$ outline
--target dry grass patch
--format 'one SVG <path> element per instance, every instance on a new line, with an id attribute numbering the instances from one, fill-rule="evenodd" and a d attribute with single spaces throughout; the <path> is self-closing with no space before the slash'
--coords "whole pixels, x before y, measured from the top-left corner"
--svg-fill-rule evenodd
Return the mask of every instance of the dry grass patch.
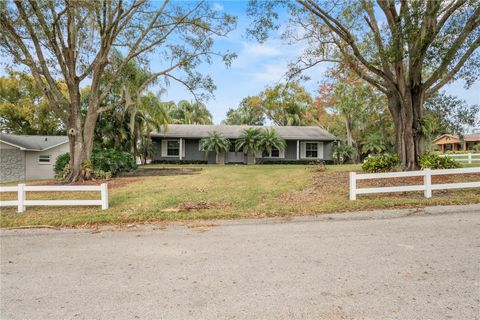
<path id="1" fill-rule="evenodd" d="M 204 165 L 199 173 L 192 175 L 166 176 L 126 177 L 109 180 L 109 197 L 110 209 L 102 211 L 97 207 L 28 207 L 25 213 L 17 213 L 15 208 L 1 208 L 0 227 L 12 227 L 30 225 L 43 225 L 65 227 L 89 227 L 110 224 L 121 226 L 143 223 L 160 223 L 168 221 L 187 221 L 207 219 L 229 219 L 280 216 L 308 215 L 329 212 L 376 209 L 380 208 L 419 207 L 442 204 L 467 204 L 480 202 L 480 189 L 441 191 L 434 192 L 432 199 L 425 199 L 421 192 L 369 195 L 360 195 L 357 201 L 348 201 L 348 171 L 360 171 L 360 167 L 352 165 L 340 166 L 327 166 L 326 172 L 319 172 L 303 165 L 290 165 L 226 166 Z M 99 192 L 71 193 L 39 193 L 28 193 L 28 198 L 35 199 L 56 197 L 62 199 L 99 198 Z M 465 175 L 467 176 L 447 177 L 443 181 L 467 181 L 464 179 L 479 179 L 478 175 Z M 379 186 L 386 183 L 403 183 L 405 180 L 377 180 L 374 184 Z M 443 179 L 434 176 L 434 183 L 438 183 L 437 179 Z M 409 183 L 417 183 L 414 179 Z M 190 168 L 193 166 L 178 166 Z"/>

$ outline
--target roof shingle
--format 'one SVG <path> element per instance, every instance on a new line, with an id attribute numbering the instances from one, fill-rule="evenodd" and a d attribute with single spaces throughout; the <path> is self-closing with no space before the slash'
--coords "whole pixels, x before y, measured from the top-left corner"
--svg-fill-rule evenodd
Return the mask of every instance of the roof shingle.
<path id="1" fill-rule="evenodd" d="M 313 126 L 258 126 L 236 125 L 179 125 L 169 124 L 166 131 L 157 132 L 152 134 L 152 137 L 181 138 L 206 138 L 210 132 L 216 131 L 225 135 L 227 138 L 234 139 L 238 137 L 244 129 L 251 127 L 266 128 L 274 128 L 281 137 L 286 140 L 319 140 L 328 141 L 339 140 L 337 138 L 322 128 Z"/>

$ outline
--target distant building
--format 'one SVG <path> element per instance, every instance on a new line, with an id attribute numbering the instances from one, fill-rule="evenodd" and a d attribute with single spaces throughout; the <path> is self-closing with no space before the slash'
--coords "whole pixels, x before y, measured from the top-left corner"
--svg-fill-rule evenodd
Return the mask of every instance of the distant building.
<path id="1" fill-rule="evenodd" d="M 0 182 L 6 182 L 36 180 L 53 179 L 54 175 L 53 167 L 57 157 L 62 154 L 69 152 L 68 136 L 40 136 L 16 135 L 0 133 Z"/>
<path id="2" fill-rule="evenodd" d="M 480 148 L 480 133 L 475 133 L 471 134 L 465 134 L 462 139 L 460 136 L 449 134 L 444 134 L 436 138 L 433 142 L 437 149 L 443 153 L 450 151 L 462 151 L 475 150 L 475 148 Z"/>

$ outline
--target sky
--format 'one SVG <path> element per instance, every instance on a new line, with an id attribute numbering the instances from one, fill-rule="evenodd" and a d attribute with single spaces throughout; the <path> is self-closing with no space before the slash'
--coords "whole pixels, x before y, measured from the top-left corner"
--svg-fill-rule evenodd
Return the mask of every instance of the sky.
<path id="1" fill-rule="evenodd" d="M 204 64 L 197 69 L 202 73 L 208 74 L 212 77 L 217 88 L 212 99 L 204 102 L 212 114 L 214 123 L 218 124 L 225 119 L 227 110 L 231 108 L 236 108 L 241 100 L 248 96 L 257 95 L 267 87 L 280 83 L 284 78 L 289 63 L 294 61 L 302 52 L 302 45 L 290 45 L 280 38 L 280 32 L 272 32 L 269 40 L 262 44 L 253 39 L 247 37 L 246 32 L 251 20 L 246 13 L 248 3 L 247 0 L 236 0 L 224 1 L 210 0 L 212 5 L 216 10 L 223 11 L 238 17 L 237 28 L 224 38 L 215 38 L 214 50 L 235 52 L 238 56 L 233 62 L 230 68 L 225 67 L 222 61 L 216 59 L 212 65 Z M 462 98 L 470 104 L 480 104 L 480 80 L 467 90 L 463 86 L 463 82 L 459 81 L 442 88 L 449 94 Z M 178 83 L 172 81 L 161 98 L 166 101 L 195 100 L 187 89 Z M 313 97 L 328 67 L 326 64 L 320 64 L 311 69 L 307 73 L 311 80 L 301 83 Z M 152 71 L 164 69 L 155 64 L 155 56 L 150 57 Z M 151 87 L 150 90 L 155 92 L 160 90 L 160 87 Z M 4 75 L 5 71 L 1 67 L 0 75 Z M 88 84 L 88 78 L 82 85 Z M 286 17 L 285 11 L 281 16 Z"/>
<path id="2" fill-rule="evenodd" d="M 219 124 L 225 117 L 228 109 L 237 107 L 240 101 L 245 97 L 258 94 L 267 87 L 281 82 L 289 64 L 300 54 L 302 49 L 300 45 L 293 46 L 280 39 L 280 32 L 274 32 L 266 43 L 260 44 L 255 40 L 247 37 L 246 33 L 250 20 L 246 13 L 248 1 L 214 1 L 213 6 L 219 10 L 224 10 L 228 13 L 238 17 L 237 28 L 225 38 L 217 39 L 215 45 L 215 49 L 222 50 L 229 50 L 234 52 L 239 56 L 233 62 L 231 68 L 226 68 L 222 62 L 217 60 L 213 65 L 202 65 L 198 71 L 209 73 L 218 88 L 214 93 L 215 97 L 205 103 L 212 114 L 214 123 Z M 465 100 L 470 104 L 480 104 L 480 82 L 478 81 L 467 91 L 463 86 L 463 81 L 458 81 L 442 88 L 449 94 L 457 96 Z M 302 83 L 306 89 L 315 97 L 316 90 L 328 66 L 321 64 L 307 72 L 311 80 Z M 162 99 L 177 102 L 182 99 L 193 100 L 193 96 L 182 86 L 172 82 Z"/>

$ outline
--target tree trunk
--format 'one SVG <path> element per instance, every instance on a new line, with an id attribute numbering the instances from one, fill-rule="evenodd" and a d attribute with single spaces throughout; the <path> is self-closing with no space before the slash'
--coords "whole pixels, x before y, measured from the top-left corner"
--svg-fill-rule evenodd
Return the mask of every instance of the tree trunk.
<path id="1" fill-rule="evenodd" d="M 68 132 L 70 152 L 70 165 L 71 171 L 66 180 L 69 182 L 74 182 L 79 180 L 83 180 L 82 171 L 82 165 L 86 158 L 84 139 L 82 132 L 82 119 L 80 109 L 80 91 L 78 87 L 78 90 L 71 90 L 69 91 L 71 99 L 69 121 L 69 127 Z"/>
<path id="2" fill-rule="evenodd" d="M 221 152 L 218 152 L 216 158 L 217 156 L 216 160 L 217 164 L 222 165 L 226 164 L 225 163 L 225 153 Z"/>
<path id="3" fill-rule="evenodd" d="M 255 152 L 249 151 L 247 154 L 247 165 L 254 165 L 256 163 Z"/>
<path id="4" fill-rule="evenodd" d="M 93 148 L 95 129 L 96 124 L 98 117 L 98 115 L 96 111 L 91 111 L 90 107 L 86 117 L 84 127 L 84 134 L 85 148 L 86 160 L 90 160 L 93 152 Z"/>
<path id="5" fill-rule="evenodd" d="M 410 89 L 405 92 L 403 99 L 399 99 L 393 92 L 388 95 L 388 104 L 395 128 L 395 150 L 403 167 L 407 170 L 417 170 L 419 167 L 419 157 L 424 153 L 424 138 L 420 128 L 420 122 L 422 115 L 424 96 L 423 90 L 415 89 Z"/>

